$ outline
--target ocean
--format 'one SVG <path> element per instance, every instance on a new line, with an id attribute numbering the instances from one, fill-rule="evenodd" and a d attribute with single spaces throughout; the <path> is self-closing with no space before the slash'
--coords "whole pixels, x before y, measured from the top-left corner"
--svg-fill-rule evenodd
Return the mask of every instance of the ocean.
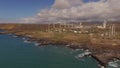
<path id="1" fill-rule="evenodd" d="M 36 47 L 35 42 L 32 42 L 28 43 L 24 42 L 25 38 L 21 37 L 16 37 L 13 35 L 3 34 L 5 35 L 0 35 L 0 68 L 99 68 L 98 65 L 97 61 L 91 57 L 90 56 L 88 57 L 78 58 L 78 55 L 83 53 L 84 51 L 85 50 L 81 50 L 79 49 L 75 50 L 68 48 L 67 47 L 58 45 L 54 46 L 50 45 L 46 46 L 37 46 Z M 110 68 L 117 68 L 113 66 L 110 66 L 112 63 L 107 67 Z M 118 67 L 119 68 L 120 65 L 116 63 Z M 113 65 L 115 65 L 114 62 Z"/>

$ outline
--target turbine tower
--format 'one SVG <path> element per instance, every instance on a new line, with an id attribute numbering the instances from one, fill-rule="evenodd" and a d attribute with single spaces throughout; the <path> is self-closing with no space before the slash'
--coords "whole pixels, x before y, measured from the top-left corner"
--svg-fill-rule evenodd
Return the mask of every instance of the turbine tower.
<path id="1" fill-rule="evenodd" d="M 116 36 L 116 29 L 115 24 L 112 24 L 110 27 L 109 37 L 112 38 Z"/>
<path id="2" fill-rule="evenodd" d="M 115 25 L 113 23 L 112 28 L 112 32 L 111 32 L 113 37 L 115 37 L 115 32 L 116 34 L 115 29 Z"/>

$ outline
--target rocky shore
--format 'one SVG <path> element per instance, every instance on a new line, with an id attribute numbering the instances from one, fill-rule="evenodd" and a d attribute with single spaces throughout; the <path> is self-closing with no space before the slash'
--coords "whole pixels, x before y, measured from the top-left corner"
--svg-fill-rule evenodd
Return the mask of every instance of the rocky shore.
<path id="1" fill-rule="evenodd" d="M 41 32 L 40 30 L 40 33 L 37 29 L 37 31 L 31 30 L 33 31 L 29 30 L 20 30 L 17 28 L 18 29 L 13 29 L 13 28 L 9 30 L 8 29 L 4 29 L 7 31 L 3 32 L 0 32 L 0 34 L 13 34 L 17 36 L 21 36 L 29 38 L 27 41 L 35 41 L 39 44 L 37 44 L 38 46 L 53 45 L 63 45 L 73 49 L 84 49 L 84 50 L 88 49 L 91 53 L 90 55 L 99 62 L 97 63 L 101 65 L 99 66 L 104 66 L 106 68 L 109 61 L 114 61 L 114 59 L 116 59 L 120 60 L 120 40 L 118 39 L 107 40 L 105 39 L 99 39 L 91 38 L 87 35 L 83 35 L 71 34 L 62 33 L 50 32 Z"/>
<path id="2" fill-rule="evenodd" d="M 86 43 L 75 43 L 68 41 L 63 41 L 65 40 L 61 41 L 57 41 L 49 39 L 45 39 L 45 38 L 40 39 L 32 37 L 31 37 L 28 35 L 24 35 L 16 33 L 11 33 L 14 34 L 17 36 L 20 36 L 30 38 L 26 41 L 36 41 L 38 43 L 37 46 L 54 45 L 61 45 L 66 46 L 73 49 L 84 49 L 84 50 L 88 49 L 92 54 L 90 54 L 90 55 L 99 62 L 97 63 L 101 65 L 99 66 L 104 66 L 106 68 L 107 65 L 109 61 L 116 59 L 120 60 L 120 44 L 119 46 L 115 46 L 111 47 L 113 45 L 107 45 L 109 46 L 104 45 L 92 44 L 90 42 Z M 0 33 L 1 34 L 12 34 L 8 32 L 2 32 L 4 33 Z"/>
<path id="3" fill-rule="evenodd" d="M 73 49 L 82 49 L 87 50 L 87 49 L 93 54 L 90 54 L 90 55 L 99 62 L 97 63 L 101 65 L 99 66 L 104 66 L 106 68 L 106 67 L 108 63 L 108 62 L 113 61 L 115 60 L 113 59 L 117 59 L 120 60 L 120 49 L 119 51 L 120 47 L 111 48 L 105 47 L 98 47 L 94 46 L 89 43 L 84 43 L 86 44 L 80 43 L 82 44 L 78 43 L 66 42 L 68 41 L 64 42 L 66 41 L 54 41 L 46 39 L 40 39 L 30 38 L 31 40 L 29 41 L 37 41 L 37 43 L 41 43 L 37 46 L 39 46 L 43 45 L 41 46 L 46 45 L 63 45 Z M 104 45 L 99 45 L 102 46 Z"/>

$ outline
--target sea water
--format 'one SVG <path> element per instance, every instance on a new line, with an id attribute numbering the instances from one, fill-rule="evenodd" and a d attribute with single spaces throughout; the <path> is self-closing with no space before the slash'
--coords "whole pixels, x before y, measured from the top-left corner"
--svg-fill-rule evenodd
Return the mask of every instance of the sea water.
<path id="1" fill-rule="evenodd" d="M 35 46 L 35 42 L 27 43 L 24 42 L 25 38 L 24 37 L 24 41 L 22 37 L 15 37 L 12 35 L 0 35 L 0 68 L 98 68 L 98 64 L 96 60 L 91 57 L 77 58 L 76 58 L 79 54 L 83 53 L 83 50 L 78 50 L 80 49 L 74 50 L 73 50 L 69 48 L 62 46 L 51 46 L 53 45 L 45 46 Z"/>

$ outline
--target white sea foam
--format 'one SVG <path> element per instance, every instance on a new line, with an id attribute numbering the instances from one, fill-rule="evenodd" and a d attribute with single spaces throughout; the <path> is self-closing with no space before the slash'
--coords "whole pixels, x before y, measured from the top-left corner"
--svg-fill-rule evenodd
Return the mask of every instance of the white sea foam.
<path id="1" fill-rule="evenodd" d="M 101 68 L 105 68 L 106 67 L 99 64 L 97 65 Z"/>
<path id="2" fill-rule="evenodd" d="M 71 45 L 66 45 L 68 47 Z"/>
<path id="3" fill-rule="evenodd" d="M 108 64 L 110 67 L 119 68 L 119 64 L 118 64 L 115 62 L 109 62 Z"/>
<path id="4" fill-rule="evenodd" d="M 32 43 L 30 41 L 26 40 L 24 40 L 24 43 Z"/>
<path id="5" fill-rule="evenodd" d="M 101 68 L 106 68 L 103 66 L 101 66 Z"/>
<path id="6" fill-rule="evenodd" d="M 90 53 L 87 49 L 86 51 L 82 53 L 77 55 L 76 58 L 84 58 L 82 57 L 87 56 L 91 54 L 91 51 Z"/>
<path id="7" fill-rule="evenodd" d="M 13 35 L 14 38 L 15 36 L 15 38 L 19 36 Z"/>
<path id="8" fill-rule="evenodd" d="M 35 46 L 39 46 L 40 44 L 41 43 L 36 43 L 38 42 L 34 43 Z"/>
<path id="9" fill-rule="evenodd" d="M 27 39 L 23 37 L 22 39 L 24 40 Z"/>
<path id="10" fill-rule="evenodd" d="M 82 50 L 80 49 L 75 49 L 75 52 Z"/>

